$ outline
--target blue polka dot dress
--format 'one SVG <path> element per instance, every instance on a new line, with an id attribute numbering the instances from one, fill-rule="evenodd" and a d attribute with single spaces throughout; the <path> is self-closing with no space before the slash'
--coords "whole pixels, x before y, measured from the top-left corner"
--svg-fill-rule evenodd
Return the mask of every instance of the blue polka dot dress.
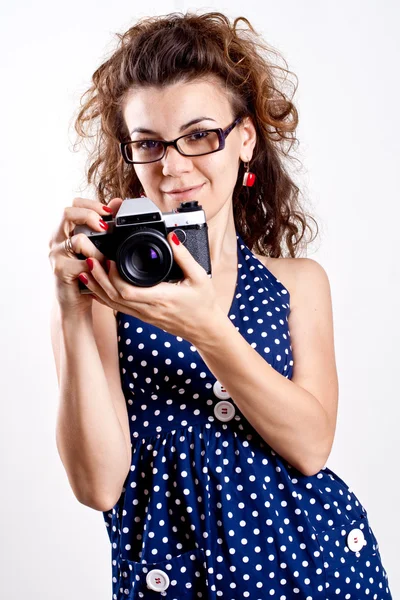
<path id="1" fill-rule="evenodd" d="M 119 356 L 122 388 L 126 398 L 132 446 L 131 467 L 118 502 L 111 510 L 103 512 L 112 552 L 112 599 L 208 600 L 264 600 L 391 599 L 387 574 L 382 564 L 378 544 L 369 522 L 366 510 L 342 479 L 326 467 L 314 476 L 304 476 L 271 448 L 246 419 L 190 342 L 124 313 L 117 313 Z M 240 333 L 273 368 L 290 380 L 293 372 L 293 359 L 288 322 L 290 307 L 290 293 L 249 249 L 237 233 L 238 271 L 235 294 L 228 315 Z"/>

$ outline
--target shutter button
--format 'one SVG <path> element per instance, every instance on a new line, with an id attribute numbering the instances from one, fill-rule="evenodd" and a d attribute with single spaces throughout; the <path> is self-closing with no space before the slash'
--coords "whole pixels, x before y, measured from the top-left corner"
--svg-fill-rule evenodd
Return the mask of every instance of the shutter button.
<path id="1" fill-rule="evenodd" d="M 224 400 L 217 403 L 214 408 L 214 413 L 217 419 L 224 422 L 229 421 L 235 416 L 235 408 L 233 404 Z"/>
<path id="2" fill-rule="evenodd" d="M 360 551 L 363 547 L 365 538 L 361 529 L 355 528 L 350 531 L 347 537 L 347 544 L 350 550 L 354 552 Z"/>
<path id="3" fill-rule="evenodd" d="M 163 571 L 159 569 L 154 569 L 149 571 L 146 577 L 146 583 L 148 588 L 152 590 L 161 592 L 166 590 L 170 586 L 170 581 L 168 575 Z"/>
<path id="4" fill-rule="evenodd" d="M 226 399 L 230 398 L 230 396 L 226 389 L 221 384 L 218 380 L 214 383 L 213 387 L 213 391 L 216 397 L 217 397 L 222 400 L 226 400 Z"/>

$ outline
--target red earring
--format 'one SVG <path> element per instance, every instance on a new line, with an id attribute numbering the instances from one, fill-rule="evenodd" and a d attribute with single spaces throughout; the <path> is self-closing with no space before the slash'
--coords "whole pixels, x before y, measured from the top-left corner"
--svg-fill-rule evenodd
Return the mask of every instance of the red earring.
<path id="1" fill-rule="evenodd" d="M 244 173 L 243 182 L 243 186 L 252 187 L 256 179 L 256 175 L 253 173 L 249 171 L 249 162 L 245 162 L 246 172 Z"/>

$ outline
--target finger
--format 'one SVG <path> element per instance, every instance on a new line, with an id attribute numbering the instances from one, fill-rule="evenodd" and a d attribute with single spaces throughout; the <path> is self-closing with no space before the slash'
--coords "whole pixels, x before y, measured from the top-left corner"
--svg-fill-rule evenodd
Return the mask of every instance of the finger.
<path id="1" fill-rule="evenodd" d="M 123 201 L 121 198 L 114 198 L 107 205 L 112 211 L 113 216 L 115 216 L 119 209 Z"/>
<path id="2" fill-rule="evenodd" d="M 117 293 L 112 285 L 108 285 L 106 273 L 100 264 L 93 261 L 94 265 L 91 271 L 83 273 L 86 277 L 87 281 L 86 286 L 91 292 L 97 296 L 97 300 L 103 304 L 116 310 L 122 312 L 126 312 L 126 301 Z M 135 318 L 143 319 L 144 315 L 148 319 L 148 315 L 152 313 L 153 306 L 144 302 L 138 302 L 129 300 L 129 314 L 132 314 Z M 112 297 L 108 295 L 112 293 Z M 96 276 L 99 280 L 97 282 Z"/>
<path id="3" fill-rule="evenodd" d="M 78 274 L 78 278 L 85 286 L 91 292 L 90 295 L 94 297 L 98 301 L 108 306 L 110 301 L 110 299 L 107 295 L 104 290 L 99 284 L 96 280 L 91 274 L 90 271 L 82 271 Z"/>
<path id="4" fill-rule="evenodd" d="M 174 258 L 181 269 L 185 278 L 189 279 L 195 283 L 200 283 L 206 273 L 205 269 L 201 266 L 189 251 L 184 244 L 180 243 L 178 236 L 174 232 L 170 232 L 167 238 L 173 252 Z"/>
<path id="5" fill-rule="evenodd" d="M 98 229 L 97 225 L 102 217 L 106 215 L 110 215 L 109 207 L 100 202 L 85 198 L 74 198 L 72 205 L 64 208 L 63 214 L 59 224 L 51 238 L 49 244 L 50 248 L 54 245 L 58 244 L 72 233 L 76 224 L 81 224 L 86 225 L 96 231 L 100 230 L 104 231 L 104 229 Z M 117 203 L 122 199 L 115 199 Z M 115 208 L 112 205 L 111 212 Z"/>
<path id="6" fill-rule="evenodd" d="M 102 218 L 97 216 L 97 213 L 91 212 L 87 213 L 87 219 L 82 222 L 82 224 L 86 225 L 93 230 L 103 233 L 108 230 L 108 223 L 103 220 Z M 78 246 L 81 246 L 85 249 L 82 253 L 86 256 L 93 256 L 101 262 L 104 262 L 105 258 L 103 254 L 92 241 L 87 232 L 82 232 L 89 241 L 89 251 L 86 250 L 88 247 L 86 242 L 80 241 Z M 111 201 L 107 207 L 102 206 L 102 209 L 109 211 L 109 214 L 114 218 L 120 207 L 123 201 L 121 198 L 116 198 Z M 74 214 L 75 207 L 67 207 L 65 211 L 69 217 L 70 221 L 74 221 L 74 224 L 79 225 L 78 220 Z M 79 233 L 74 234 L 75 227 L 72 233 L 75 235 L 79 235 Z"/>
<path id="7" fill-rule="evenodd" d="M 85 225 L 92 230 L 102 232 L 107 231 L 108 225 L 103 218 L 104 214 L 99 214 L 100 209 L 96 210 L 88 208 L 71 207 L 69 206 L 64 208 L 64 219 L 63 238 L 73 235 L 76 225 Z"/>
<path id="8" fill-rule="evenodd" d="M 95 245 L 86 234 L 82 233 L 78 233 L 70 238 L 70 244 L 74 253 L 77 254 L 82 254 L 86 257 L 94 257 L 100 262 L 105 263 L 105 256 Z M 84 260 L 77 256 L 73 256 L 67 251 L 66 246 L 66 240 L 63 240 L 58 247 L 59 252 L 71 259 L 82 262 Z"/>
<path id="9" fill-rule="evenodd" d="M 70 283 L 77 278 L 79 274 L 83 272 L 87 273 L 89 269 L 88 265 L 85 260 L 71 254 L 66 250 L 65 240 L 57 245 L 57 247 L 53 247 L 49 253 L 49 260 L 51 264 L 53 272 L 60 280 L 66 283 Z M 74 236 L 70 239 L 72 250 L 75 254 L 82 254 L 87 257 L 95 256 L 99 262 L 104 261 L 104 256 L 94 245 L 85 234 L 81 233 Z"/>
<path id="10" fill-rule="evenodd" d="M 107 280 L 111 283 L 118 295 L 114 302 L 123 302 L 127 300 L 132 308 L 139 310 L 150 310 L 156 306 L 160 305 L 170 290 L 170 286 L 167 282 L 162 282 L 154 286 L 148 287 L 142 287 L 126 282 L 119 274 L 115 261 L 107 261 L 110 265 L 106 265 L 105 276 L 106 281 L 103 280 L 102 269 L 100 264 L 100 270 L 96 270 L 95 276 L 99 278 L 99 281 L 107 291 Z M 96 266 L 95 266 L 92 272 L 95 272 Z"/>
<path id="11" fill-rule="evenodd" d="M 100 262 L 91 256 L 89 262 L 94 266 L 90 269 L 90 264 L 88 264 L 89 272 L 91 276 L 92 282 L 93 287 L 89 288 L 94 291 L 100 295 L 101 298 L 106 297 L 110 300 L 115 302 L 120 299 L 120 294 L 111 282 L 107 273 Z"/>

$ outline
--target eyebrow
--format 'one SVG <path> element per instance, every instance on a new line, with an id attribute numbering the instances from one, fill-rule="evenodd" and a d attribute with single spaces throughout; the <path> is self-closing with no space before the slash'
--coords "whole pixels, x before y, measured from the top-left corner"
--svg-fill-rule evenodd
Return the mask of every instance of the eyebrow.
<path id="1" fill-rule="evenodd" d="M 214 119 L 206 117 L 200 117 L 195 119 L 194 119 L 185 124 L 181 126 L 179 131 L 182 132 L 189 127 L 202 121 L 207 120 L 211 121 L 216 122 Z M 142 128 L 138 127 L 139 128 L 134 128 L 130 133 L 131 136 L 134 133 L 140 133 L 151 134 L 160 135 L 160 134 L 156 132 L 146 128 Z"/>

